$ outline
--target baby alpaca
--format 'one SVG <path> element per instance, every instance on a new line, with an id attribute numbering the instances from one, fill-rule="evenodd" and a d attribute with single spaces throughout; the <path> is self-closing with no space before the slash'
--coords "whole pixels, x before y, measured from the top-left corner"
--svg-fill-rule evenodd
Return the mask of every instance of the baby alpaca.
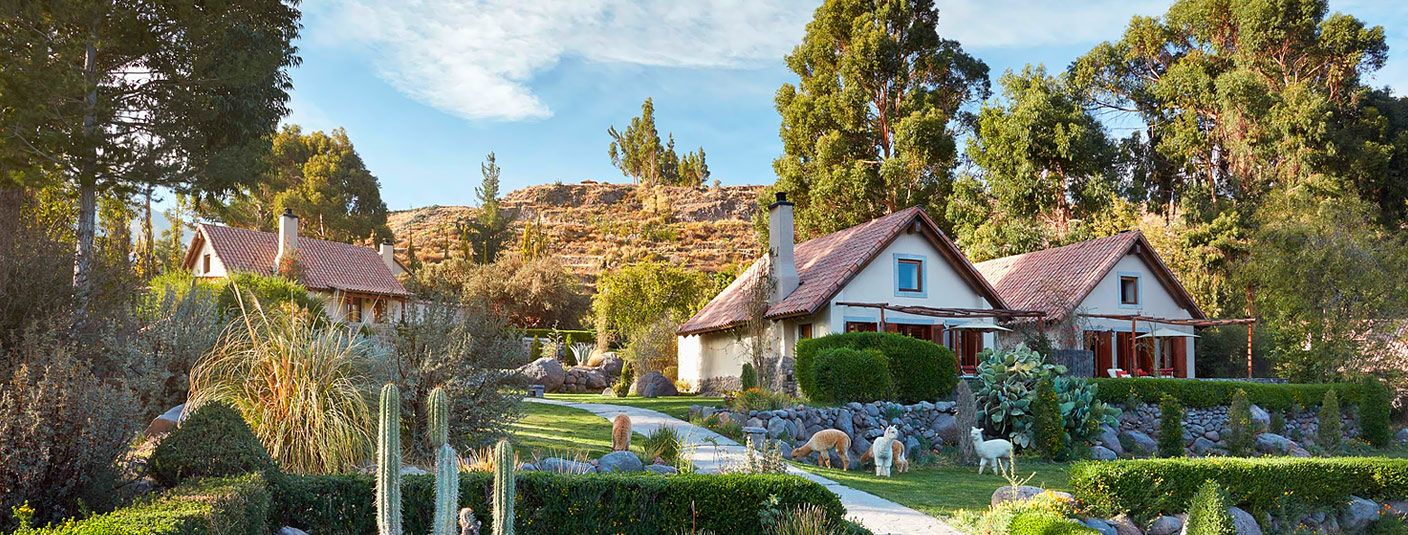
<path id="1" fill-rule="evenodd" d="M 977 453 L 981 460 L 978 473 L 982 474 L 985 466 L 992 464 L 995 473 L 1000 474 L 1002 469 L 1000 459 L 1007 458 L 1009 470 L 1013 470 L 1013 446 L 1011 442 L 1003 439 L 983 440 L 981 430 L 977 428 L 971 428 L 970 433 Z"/>
<path id="2" fill-rule="evenodd" d="M 630 444 L 632 436 L 632 424 L 629 416 L 623 413 L 619 413 L 613 420 L 612 433 L 612 443 L 613 451 L 628 451 L 630 448 Z"/>
<path id="3" fill-rule="evenodd" d="M 881 437 L 877 437 L 872 445 L 870 452 L 874 459 L 875 465 L 875 472 L 877 476 L 886 477 L 890 477 L 892 465 L 895 457 L 894 450 L 894 446 L 899 444 L 897 440 L 898 436 L 898 429 L 894 426 L 889 426 Z"/>
<path id="4" fill-rule="evenodd" d="M 906 473 L 909 469 L 909 463 L 904 443 L 897 440 L 892 444 L 892 450 L 894 458 L 894 467 L 901 473 Z M 873 459 L 872 451 L 867 450 L 860 459 L 861 463 Z"/>
<path id="5" fill-rule="evenodd" d="M 819 454 L 818 461 L 818 466 L 831 467 L 830 450 L 835 449 L 841 460 L 843 470 L 849 470 L 849 462 L 847 454 L 851 444 L 851 439 L 845 432 L 834 429 L 824 429 L 814 434 L 807 443 L 793 450 L 791 455 L 793 459 L 804 457 L 815 451 Z"/>

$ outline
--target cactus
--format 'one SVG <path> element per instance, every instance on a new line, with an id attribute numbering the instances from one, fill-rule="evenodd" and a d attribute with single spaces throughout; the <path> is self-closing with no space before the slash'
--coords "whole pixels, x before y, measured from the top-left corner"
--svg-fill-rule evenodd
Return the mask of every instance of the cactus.
<path id="1" fill-rule="evenodd" d="M 459 494 L 458 454 L 450 444 L 442 444 L 437 452 L 435 479 L 435 506 L 432 529 L 432 535 L 454 535 L 457 531 L 457 518 Z"/>
<path id="2" fill-rule="evenodd" d="M 379 535 L 402 535 L 401 513 L 400 442 L 400 397 L 398 388 L 394 384 L 388 383 L 381 389 L 380 398 L 377 455 L 376 505 L 377 524 Z"/>
<path id="3" fill-rule="evenodd" d="M 508 440 L 501 440 L 496 446 L 494 452 L 494 480 L 492 504 L 492 535 L 514 535 L 514 500 L 515 496 L 514 461 L 514 454 Z"/>
<path id="4" fill-rule="evenodd" d="M 448 441 L 448 398 L 442 387 L 436 387 L 429 392 L 428 403 L 428 417 L 427 434 L 432 449 L 437 450 Z"/>

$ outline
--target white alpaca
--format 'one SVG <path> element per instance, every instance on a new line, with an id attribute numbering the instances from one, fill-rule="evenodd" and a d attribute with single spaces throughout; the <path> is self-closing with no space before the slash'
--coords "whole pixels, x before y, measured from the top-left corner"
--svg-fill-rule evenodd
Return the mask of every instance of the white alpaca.
<path id="1" fill-rule="evenodd" d="M 982 475 L 984 467 L 989 464 L 993 465 L 994 473 L 1001 473 L 1002 467 L 1000 459 L 1007 458 L 1009 471 L 1013 470 L 1013 446 L 1011 442 L 1003 439 L 983 440 L 981 429 L 971 427 L 970 432 L 976 452 L 981 459 L 978 473 Z"/>
<path id="2" fill-rule="evenodd" d="M 892 464 L 894 460 L 894 456 L 893 445 L 896 441 L 898 437 L 898 429 L 894 426 L 889 426 L 882 436 L 876 438 L 871 447 L 871 456 L 873 457 L 875 466 L 875 472 L 877 476 L 890 477 Z"/>

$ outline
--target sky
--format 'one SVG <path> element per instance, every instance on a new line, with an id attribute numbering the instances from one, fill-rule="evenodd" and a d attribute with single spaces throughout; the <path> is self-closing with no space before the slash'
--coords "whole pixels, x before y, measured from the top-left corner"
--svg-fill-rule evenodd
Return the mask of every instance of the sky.
<path id="1" fill-rule="evenodd" d="M 292 112 L 286 121 L 314 131 L 344 127 L 371 171 L 381 180 L 383 198 L 392 211 L 428 205 L 471 205 L 482 159 L 493 150 L 501 167 L 504 192 L 537 183 L 626 180 L 609 161 L 607 127 L 624 128 L 646 97 L 653 97 L 660 134 L 673 133 L 681 151 L 704 147 L 712 176 L 727 185 L 773 183 L 772 160 L 782 151 L 773 96 L 782 83 L 797 81 L 782 59 L 800 40 L 818 0 L 306 0 L 299 47 L 302 64 L 293 70 Z M 939 32 L 988 64 L 993 78 L 1031 62 L 1057 72 L 1098 42 L 1118 39 L 1131 16 L 1163 14 L 1169 1 L 1105 0 L 1054 2 L 1043 0 L 939 0 Z M 1391 86 L 1397 94 L 1408 94 L 1408 1 L 1330 0 L 1331 10 L 1348 13 L 1386 29 L 1391 54 L 1387 66 L 1368 80 L 1372 86 Z"/>

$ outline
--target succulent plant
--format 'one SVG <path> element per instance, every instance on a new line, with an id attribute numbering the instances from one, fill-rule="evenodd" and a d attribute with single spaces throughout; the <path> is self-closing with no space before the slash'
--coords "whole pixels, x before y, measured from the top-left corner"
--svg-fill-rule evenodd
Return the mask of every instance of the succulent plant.
<path id="1" fill-rule="evenodd" d="M 388 383 L 381 389 L 380 398 L 377 455 L 376 508 L 377 525 L 379 535 L 402 535 L 400 468 L 401 464 L 400 435 L 400 393 L 395 384 Z"/>
<path id="2" fill-rule="evenodd" d="M 978 372 L 979 384 L 974 393 L 978 404 L 977 420 L 996 436 L 1008 436 L 1016 446 L 1027 447 L 1032 445 L 1032 424 L 1031 405 L 1036 395 L 1037 387 L 1043 379 L 1050 378 L 1060 402 L 1061 415 L 1065 423 L 1065 439 L 1068 444 L 1091 441 L 1098 432 L 1099 423 L 1114 424 L 1119 413 L 1118 409 L 1108 406 L 1096 398 L 1096 385 L 1086 379 L 1065 376 L 1067 370 L 1065 366 L 1047 362 L 1041 354 L 1020 343 L 1015 347 L 999 351 L 986 350 L 982 353 Z"/>
<path id="3" fill-rule="evenodd" d="M 427 429 L 428 439 L 433 450 L 437 450 L 448 441 L 448 398 L 443 388 L 437 386 L 429 393 L 427 401 L 428 422 Z"/>
<path id="4" fill-rule="evenodd" d="M 511 446 L 507 440 L 502 440 L 495 446 L 494 455 L 494 479 L 492 505 L 493 509 L 492 518 L 492 535 L 513 535 L 514 530 L 515 468 L 515 457 Z"/>
<path id="5" fill-rule="evenodd" d="M 435 486 L 435 507 L 432 525 L 432 535 L 452 535 L 458 532 L 457 527 L 457 520 L 459 493 L 459 484 L 458 457 L 456 452 L 450 444 L 442 444 L 436 455 Z"/>

